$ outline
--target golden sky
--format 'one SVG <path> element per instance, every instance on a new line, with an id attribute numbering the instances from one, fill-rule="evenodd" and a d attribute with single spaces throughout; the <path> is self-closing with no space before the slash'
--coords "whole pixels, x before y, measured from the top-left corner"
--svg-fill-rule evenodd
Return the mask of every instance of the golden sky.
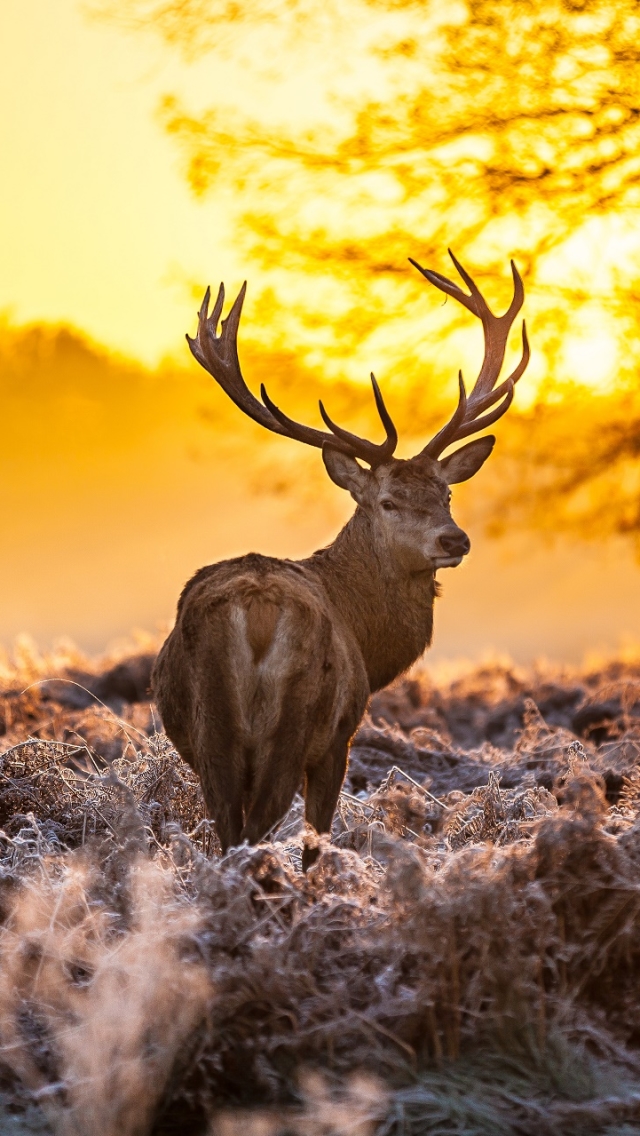
<path id="1" fill-rule="evenodd" d="M 128 36 L 88 17 L 77 0 L 4 0 L 0 8 L 0 139 L 2 162 L 0 225 L 0 309 L 17 322 L 40 320 L 71 323 L 112 348 L 153 363 L 167 352 L 182 352 L 183 333 L 193 322 L 194 306 L 187 283 L 192 278 L 206 282 L 212 270 L 238 277 L 238 266 L 217 245 L 215 232 L 204 220 L 205 208 L 194 200 L 179 172 L 177 158 L 157 121 L 156 108 L 160 94 L 177 82 L 196 95 L 199 69 L 182 67 L 154 42 Z M 216 86 L 207 75 L 208 92 Z"/>
<path id="2" fill-rule="evenodd" d="M 177 149 L 166 136 L 157 107 L 164 96 L 177 90 L 193 111 L 218 103 L 234 114 L 248 113 L 258 99 L 263 111 L 297 125 L 316 120 L 324 104 L 325 73 L 344 70 L 330 52 L 317 52 L 312 41 L 288 54 L 286 73 L 252 69 L 244 57 L 268 57 L 270 31 L 263 29 L 246 42 L 241 58 L 183 59 L 150 35 L 129 35 L 96 15 L 82 0 L 3 0 L 0 10 L 0 142 L 4 157 L 0 194 L 0 310 L 18 324 L 30 321 L 69 322 L 109 347 L 152 364 L 167 354 L 184 358 L 184 331 L 191 328 L 205 284 L 223 279 L 235 290 L 252 268 L 235 244 L 229 193 L 222 189 L 203 202 L 190 193 Z M 368 80 L 366 70 L 351 82 L 352 90 Z"/>
<path id="3" fill-rule="evenodd" d="M 241 50 L 187 58 L 151 35 L 131 34 L 94 16 L 76 0 L 4 0 L 0 8 L 0 300 L 5 429 L 0 471 L 5 487 L 0 642 L 27 631 L 46 644 L 66 633 L 93 651 L 137 626 L 152 632 L 171 618 L 181 584 L 202 563 L 255 548 L 276 555 L 303 555 L 330 538 L 350 511 L 349 501 L 324 479 L 317 453 L 298 454 L 292 442 L 266 439 L 234 410 L 190 360 L 184 343 L 205 285 L 225 278 L 231 294 L 247 276 L 250 288 L 243 324 L 252 387 L 263 377 L 276 398 L 291 397 L 291 374 L 301 382 L 305 415 L 315 415 L 316 385 L 348 377 L 364 384 L 375 368 L 397 416 L 421 434 L 420 405 L 405 399 L 405 366 L 426 368 L 430 382 L 452 392 L 459 364 L 471 376 L 480 350 L 479 330 L 453 318 L 420 280 L 401 276 L 401 306 L 390 283 L 360 281 L 357 266 L 325 264 L 311 280 L 295 262 L 253 262 L 241 226 L 241 208 L 259 209 L 268 179 L 288 176 L 266 164 L 262 182 L 246 174 L 243 188 L 220 179 L 200 197 L 188 188 L 184 134 L 168 137 L 158 109 L 163 96 L 177 92 L 191 115 L 217 105 L 231 132 L 259 105 L 263 118 L 302 132 L 325 120 L 329 109 L 339 132 L 342 110 L 328 97 L 376 91 L 382 76 L 366 47 L 400 16 L 381 6 L 377 17 L 336 26 L 329 15 L 289 52 L 283 69 L 271 26 L 248 29 Z M 472 527 L 473 553 L 462 570 L 445 574 L 434 658 L 506 649 L 523 661 L 540 654 L 576 658 L 592 647 L 614 648 L 622 639 L 640 639 L 639 574 L 632 552 L 626 543 L 546 545 L 532 532 L 500 544 L 485 540 L 467 505 L 482 492 L 482 476 L 456 495 Z M 640 252 L 640 228 L 616 215 L 587 217 L 573 239 L 549 255 L 527 281 L 527 312 L 535 346 L 550 334 L 542 316 L 555 287 L 567 279 L 583 300 L 558 355 L 560 370 L 601 390 L 619 381 L 625 338 L 604 302 L 618 273 L 631 272 Z M 300 182 L 298 221 L 307 232 L 331 222 L 363 245 L 391 217 L 406 225 L 412 218 L 389 176 L 381 171 L 353 179 L 340 201 L 325 194 L 307 197 Z M 356 429 L 367 404 L 333 385 L 328 401 Z M 544 351 L 538 350 L 518 397 L 521 408 L 531 403 L 546 375 Z M 371 321 L 334 334 L 343 304 L 356 293 Z M 487 286 L 498 307 L 508 296 L 507 254 L 502 273 Z M 419 247 L 402 248 L 397 257 L 420 255 Z"/>
<path id="4" fill-rule="evenodd" d="M 402 14 L 381 10 L 377 18 L 337 27 L 330 21 L 284 49 L 269 26 L 243 30 L 243 50 L 186 59 L 150 34 L 133 35 L 93 15 L 89 0 L 4 0 L 0 10 L 0 139 L 3 156 L 0 217 L 0 310 L 17 323 L 39 320 L 70 323 L 111 348 L 152 364 L 168 353 L 183 359 L 183 333 L 193 325 L 194 309 L 205 285 L 225 278 L 231 291 L 249 276 L 246 332 L 261 314 L 250 309 L 267 284 L 278 289 L 279 322 L 265 332 L 271 341 L 292 342 L 317 366 L 366 382 L 370 367 L 387 363 L 390 372 L 409 338 L 437 355 L 443 318 L 407 265 L 406 257 L 421 253 L 420 215 L 416 214 L 414 243 L 399 256 L 413 290 L 410 311 L 388 312 L 335 363 L 325 323 L 299 328 L 294 311 L 282 320 L 292 279 L 309 294 L 318 309 L 339 311 L 345 295 L 336 280 L 335 265 L 316 273 L 312 284 L 284 264 L 253 265 L 239 237 L 237 197 L 221 178 L 202 199 L 189 192 L 180 150 L 164 131 L 158 105 L 174 91 L 192 116 L 214 105 L 231 133 L 259 105 L 262 120 L 297 131 L 313 127 L 330 115 L 338 135 L 343 116 L 337 98 L 376 90 L 382 74 L 367 53 L 367 44 Z M 537 279 L 528 281 L 529 322 L 545 296 L 563 280 L 591 293 L 592 305 L 583 305 L 563 346 L 562 365 L 589 383 L 606 384 L 616 372 L 617 345 L 597 297 L 609 294 L 614 276 L 637 262 L 640 246 L 639 227 L 616 215 L 587 217 L 574 238 L 544 260 Z M 300 193 L 296 203 L 301 225 L 345 225 L 356 243 L 402 216 L 405 207 L 388 172 L 376 170 L 354 177 L 342 201 L 318 192 Z M 477 330 L 467 324 L 457 331 L 456 349 L 471 370 L 478 348 Z M 539 351 L 519 394 L 521 404 L 531 399 L 544 372 Z M 265 186 L 244 185 L 243 206 L 255 208 Z M 371 307 L 390 298 L 383 288 L 379 296 L 371 289 Z M 348 285 L 360 281 L 354 265 Z M 502 290 L 508 290 L 507 256 Z M 272 46 L 275 64 L 266 64 Z M 455 246 L 455 231 L 445 234 Z M 443 246 L 440 269 L 447 265 Z"/>

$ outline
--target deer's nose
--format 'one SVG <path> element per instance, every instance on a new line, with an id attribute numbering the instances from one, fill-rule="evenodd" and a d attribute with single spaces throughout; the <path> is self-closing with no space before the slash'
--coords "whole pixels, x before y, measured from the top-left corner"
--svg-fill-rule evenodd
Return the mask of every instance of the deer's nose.
<path id="1" fill-rule="evenodd" d="M 470 551 L 470 541 L 467 535 L 460 529 L 455 528 L 440 535 L 438 539 L 438 543 L 445 554 L 452 557 L 464 556 Z"/>

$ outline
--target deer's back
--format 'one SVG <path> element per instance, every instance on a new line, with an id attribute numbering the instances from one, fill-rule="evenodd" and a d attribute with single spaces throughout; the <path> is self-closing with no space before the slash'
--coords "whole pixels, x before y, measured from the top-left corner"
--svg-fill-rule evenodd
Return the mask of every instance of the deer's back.
<path id="1" fill-rule="evenodd" d="M 176 625 L 160 652 L 152 681 L 162 718 L 170 735 L 186 729 L 190 737 L 173 737 L 184 757 L 197 747 L 196 734 L 207 715 L 227 716 L 248 747 L 277 730 L 283 715 L 299 713 L 316 718 L 319 750 L 340 720 L 353 718 L 355 726 L 364 709 L 369 692 L 364 663 L 355 640 L 331 604 L 318 579 L 301 564 L 252 554 L 203 568 L 186 584 L 179 602 Z"/>

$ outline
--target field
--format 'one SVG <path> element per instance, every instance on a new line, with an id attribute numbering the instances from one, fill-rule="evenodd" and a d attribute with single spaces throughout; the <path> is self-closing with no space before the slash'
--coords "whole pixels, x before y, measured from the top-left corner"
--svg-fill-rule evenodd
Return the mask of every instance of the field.
<path id="1" fill-rule="evenodd" d="M 299 871 L 303 827 L 299 801 L 267 843 L 218 856 L 215 832 L 203 813 L 198 783 L 162 734 L 147 695 L 151 650 L 93 663 L 70 651 L 45 659 L 26 649 L 3 668 L 0 701 L 0 950 L 1 1132 L 115 1136 L 219 1134 L 223 1136 L 417 1136 L 421 1133 L 510 1134 L 640 1134 L 640 661 L 622 658 L 574 670 L 541 666 L 527 673 L 499 662 L 437 676 L 421 669 L 375 698 L 355 740 L 332 837 L 306 877 Z"/>

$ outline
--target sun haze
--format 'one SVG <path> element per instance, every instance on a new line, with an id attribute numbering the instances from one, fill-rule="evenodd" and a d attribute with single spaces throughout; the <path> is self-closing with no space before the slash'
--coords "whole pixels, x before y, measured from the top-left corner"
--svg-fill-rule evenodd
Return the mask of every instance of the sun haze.
<path id="1" fill-rule="evenodd" d="M 35 0 L 31 5 L 9 0 L 0 9 L 0 91 L 3 164 L 0 233 L 3 254 L 0 266 L 0 307 L 16 322 L 41 320 L 74 324 L 109 347 L 153 363 L 168 352 L 182 351 L 182 336 L 194 316 L 189 280 L 205 280 L 211 271 L 238 274 L 228 252 L 221 256 L 214 228 L 205 221 L 205 211 L 188 191 L 155 113 L 159 94 L 176 81 L 176 68 L 167 52 L 152 43 L 134 40 L 107 26 L 90 21 L 77 0 Z M 193 93 L 197 80 L 185 81 Z"/>
<path id="2" fill-rule="evenodd" d="M 639 329 L 632 298 L 638 277 L 635 92 L 628 42 L 634 17 L 627 0 L 617 15 L 600 1 L 587 19 L 559 2 L 517 12 L 492 15 L 485 3 L 400 5 L 358 0 L 337 4 L 255 1 L 240 8 L 207 0 L 35 0 L 31 5 L 5 0 L 0 13 L 0 88 L 3 167 L 0 219 L 0 342 L 5 440 L 0 456 L 7 540 L 0 573 L 6 604 L 0 620 L 0 640 L 28 631 L 44 642 L 68 633 L 93 651 L 136 626 L 153 632 L 171 618 L 181 583 L 203 562 L 253 549 L 277 555 L 301 556 L 332 537 L 351 505 L 325 478 L 318 454 L 273 438 L 245 420 L 190 359 L 184 342 L 206 284 L 250 282 L 241 331 L 242 363 L 254 391 L 261 381 L 287 410 L 318 426 L 317 395 L 341 423 L 377 437 L 367 377 L 374 368 L 401 432 L 401 455 L 415 451 L 452 410 L 458 366 L 472 380 L 481 354 L 480 329 L 408 267 L 408 255 L 450 276 L 449 243 L 475 274 L 498 311 L 509 301 L 511 255 L 524 273 L 533 358 L 486 472 L 455 494 L 456 515 L 470 530 L 474 548 L 465 569 L 444 574 L 445 592 L 437 617 L 434 657 L 506 649 L 522 660 L 541 654 L 577 658 L 586 650 L 640 637 L 634 541 L 639 530 L 636 433 Z M 518 358 L 518 329 L 514 330 L 508 358 Z"/>

